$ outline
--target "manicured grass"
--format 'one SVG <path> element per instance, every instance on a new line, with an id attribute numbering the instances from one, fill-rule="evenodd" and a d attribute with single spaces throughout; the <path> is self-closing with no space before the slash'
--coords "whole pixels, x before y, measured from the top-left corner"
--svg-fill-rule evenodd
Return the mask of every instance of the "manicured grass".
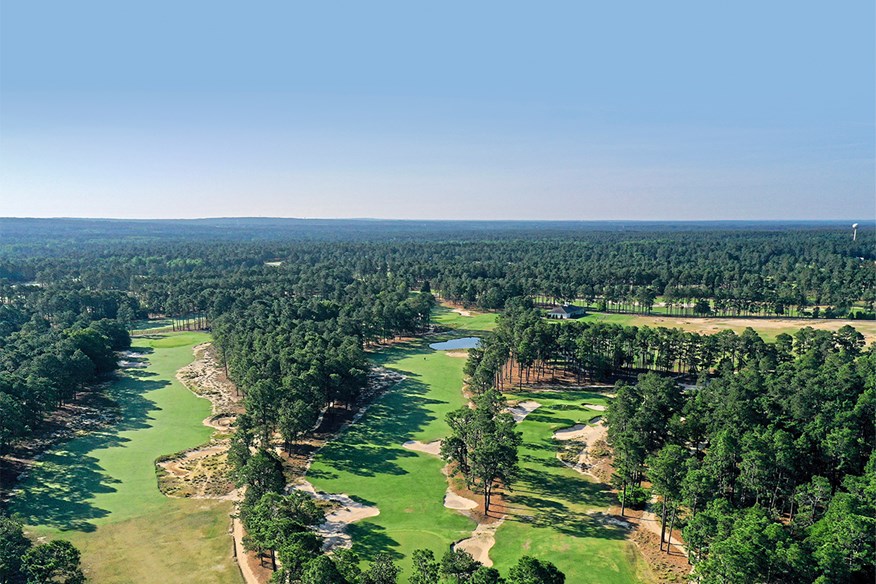
<path id="1" fill-rule="evenodd" d="M 433 322 L 452 329 L 474 331 L 491 331 L 495 328 L 497 313 L 480 313 L 476 311 L 472 311 L 470 316 L 464 316 L 445 306 L 439 305 L 433 309 L 432 316 Z"/>
<path id="2" fill-rule="evenodd" d="M 379 508 L 381 515 L 350 525 L 349 532 L 353 538 L 355 550 L 365 558 L 371 558 L 382 550 L 393 553 L 405 571 L 400 581 L 405 581 L 410 565 L 410 554 L 416 548 L 429 548 L 440 557 L 453 542 L 469 535 L 475 523 L 456 512 L 443 507 L 443 498 L 447 483 L 441 471 L 444 463 L 436 457 L 403 449 L 402 444 L 410 439 L 427 442 L 443 438 L 449 431 L 443 419 L 446 413 L 463 405 L 465 401 L 461 393 L 464 359 L 429 349 L 427 341 L 420 341 L 384 350 L 375 356 L 376 363 L 404 373 L 407 377 L 376 402 L 359 421 L 318 454 L 307 476 L 316 488 L 328 492 L 345 493 Z"/>
<path id="3" fill-rule="evenodd" d="M 204 333 L 177 333 L 135 338 L 134 349 L 146 352 L 147 368 L 131 369 L 108 389 L 121 408 L 121 422 L 106 430 L 86 434 L 48 452 L 20 486 L 22 491 L 13 498 L 12 512 L 19 516 L 33 535 L 68 538 L 83 550 L 83 566 L 96 582 L 171 582 L 184 575 L 187 582 L 241 582 L 236 567 L 231 560 L 228 527 L 229 502 L 168 499 L 158 491 L 154 463 L 155 458 L 207 442 L 213 430 L 201 424 L 210 413 L 210 402 L 195 396 L 175 379 L 176 371 L 193 360 L 192 346 L 210 338 Z"/>
<path id="4" fill-rule="evenodd" d="M 524 392 L 508 395 L 509 400 L 536 400 L 543 405 L 530 414 L 518 426 L 523 435 L 523 445 L 520 451 L 521 477 L 508 497 L 509 515 L 497 531 L 496 544 L 490 554 L 497 568 L 504 573 L 523 555 L 531 555 L 552 561 L 565 573 L 567 582 L 627 583 L 640 581 L 641 557 L 633 544 L 625 539 L 625 532 L 619 528 L 603 524 L 586 512 L 591 511 L 607 511 L 613 497 L 604 486 L 563 465 L 556 457 L 558 445 L 552 438 L 554 431 L 580 423 L 586 423 L 600 413 L 583 407 L 584 403 L 604 406 L 607 402 L 601 394 L 582 391 Z"/>
<path id="5" fill-rule="evenodd" d="M 374 356 L 376 363 L 402 372 L 408 377 L 374 404 L 357 423 L 318 454 L 307 476 L 316 488 L 327 492 L 345 493 L 380 508 L 380 515 L 349 526 L 355 548 L 366 560 L 382 550 L 392 552 L 404 570 L 400 581 L 406 581 L 413 549 L 428 548 L 440 557 L 453 542 L 468 536 L 474 527 L 473 522 L 442 506 L 447 483 L 441 472 L 443 463 L 433 456 L 408 451 L 400 445 L 409 439 L 427 442 L 445 437 L 449 431 L 443 420 L 445 413 L 466 403 L 461 393 L 464 359 L 428 349 L 428 340 L 393 347 Z M 599 413 L 582 407 L 582 403 L 606 404 L 601 394 L 572 392 L 511 395 L 515 399 L 535 399 L 544 405 L 521 424 L 525 445 L 521 451 L 523 477 L 510 499 L 513 515 L 500 527 L 491 557 L 505 573 L 522 555 L 530 554 L 553 561 L 567 573 L 567 582 L 637 582 L 641 559 L 633 544 L 625 540 L 623 531 L 601 525 L 585 512 L 598 509 L 606 511 L 611 501 L 610 493 L 561 463 L 555 457 L 558 448 L 552 439 L 553 430 L 589 420 Z M 470 327 L 452 336 L 464 336 L 478 331 Z M 468 326 L 472 317 L 460 317 Z"/>

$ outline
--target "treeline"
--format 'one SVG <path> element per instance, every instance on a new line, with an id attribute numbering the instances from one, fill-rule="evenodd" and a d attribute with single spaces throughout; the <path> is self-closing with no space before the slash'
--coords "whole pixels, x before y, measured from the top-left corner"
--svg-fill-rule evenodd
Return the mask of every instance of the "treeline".
<path id="1" fill-rule="evenodd" d="M 824 226 L 790 229 L 767 226 L 739 230 L 717 227 L 713 230 L 665 227 L 621 230 L 590 225 L 541 226 L 540 230 L 510 225 L 502 229 L 486 230 L 462 223 L 449 230 L 441 224 L 423 225 L 398 241 L 381 237 L 376 223 L 370 233 L 365 224 L 331 242 L 314 242 L 301 231 L 261 239 L 257 231 L 246 231 L 252 238 L 222 238 L 217 231 L 209 241 L 201 230 L 176 230 L 173 238 L 96 237 L 78 245 L 58 243 L 38 249 L 12 241 L 0 246 L 0 281 L 54 283 L 72 280 L 90 289 L 135 291 L 147 307 L 154 308 L 145 298 L 156 279 L 179 278 L 192 282 L 222 275 L 260 271 L 273 274 L 314 268 L 346 271 L 352 278 L 391 274 L 417 289 L 427 281 L 442 298 L 487 309 L 502 309 L 509 298 L 521 296 L 557 301 L 578 299 L 607 310 L 650 312 L 658 296 L 670 313 L 733 316 L 759 315 L 860 316 L 872 318 L 876 296 L 876 269 L 872 230 L 862 228 L 854 242 L 846 229 Z M 165 309 L 168 315 L 190 313 L 195 295 L 174 295 Z"/>
<path id="2" fill-rule="evenodd" d="M 727 329 L 715 334 L 701 334 L 674 328 L 625 326 L 611 323 L 573 321 L 560 323 L 545 320 L 543 313 L 524 300 L 515 300 L 499 318 L 495 332 L 483 340 L 479 347 L 470 351 L 465 370 L 475 388 L 496 387 L 500 389 L 546 377 L 573 375 L 578 380 L 604 381 L 615 375 L 647 370 L 693 377 L 719 369 L 738 371 L 749 363 L 765 360 L 771 364 L 784 362 L 812 350 L 824 355 L 837 349 L 860 350 L 864 343 L 864 337 L 849 325 L 834 332 L 803 327 L 792 336 L 784 333 L 778 335 L 775 343 L 767 343 L 750 327 L 739 334 Z"/>
<path id="3" fill-rule="evenodd" d="M 721 368 L 716 376 L 686 390 L 656 373 L 643 374 L 635 385 L 619 383 L 606 415 L 622 503 L 648 501 L 641 491 L 642 481 L 649 480 L 662 503 L 658 508 L 666 536 L 680 522 L 696 578 L 703 582 L 872 582 L 876 573 L 876 439 L 873 421 L 876 417 L 876 351 L 873 346 L 865 351 L 836 344 L 825 352 L 814 346 L 778 362 L 765 359 L 750 362 L 735 371 L 728 366 Z"/>
<path id="4" fill-rule="evenodd" d="M 79 296 L 68 290 L 59 301 L 52 300 L 53 290 L 9 298 L 0 307 L 0 418 L 0 456 L 7 454 L 13 444 L 32 435 L 53 410 L 74 398 L 76 394 L 117 368 L 116 352 L 130 347 L 130 338 L 125 326 L 107 315 L 117 316 L 115 300 L 110 301 L 111 310 L 95 300 L 95 295 L 87 293 Z"/>
<path id="5" fill-rule="evenodd" d="M 595 378 L 640 373 L 636 382 L 619 381 L 606 415 L 622 514 L 628 505 L 645 505 L 656 495 L 662 530 L 661 543 L 668 550 L 671 531 L 681 526 L 696 579 L 701 582 L 873 582 L 876 571 L 876 344 L 865 348 L 863 336 L 849 326 L 834 333 L 806 328 L 767 344 L 750 329 L 739 336 L 729 331 L 710 336 L 655 329 L 584 323 L 550 324 L 525 301 L 511 303 L 493 333 L 471 352 L 465 370 L 476 393 L 542 376 L 568 374 Z M 699 375 L 696 384 L 679 385 L 674 378 L 679 372 Z"/>

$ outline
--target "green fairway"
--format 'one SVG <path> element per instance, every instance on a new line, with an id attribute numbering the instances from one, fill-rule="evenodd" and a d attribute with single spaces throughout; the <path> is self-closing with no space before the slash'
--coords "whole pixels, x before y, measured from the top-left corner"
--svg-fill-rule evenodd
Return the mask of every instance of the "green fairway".
<path id="1" fill-rule="evenodd" d="M 158 491 L 154 463 L 156 457 L 199 445 L 208 440 L 213 430 L 201 424 L 210 413 L 209 401 L 196 397 L 175 379 L 176 371 L 193 360 L 192 347 L 210 338 L 204 333 L 178 333 L 136 338 L 133 349 L 144 352 L 149 366 L 129 370 L 107 390 L 121 408 L 121 421 L 106 430 L 88 433 L 48 452 L 20 485 L 21 491 L 13 499 L 12 512 L 20 517 L 33 535 L 68 538 L 83 550 L 83 566 L 96 582 L 170 582 L 184 572 L 188 582 L 240 582 L 240 578 L 229 554 L 230 540 L 227 535 L 230 502 L 168 499 Z"/>
<path id="2" fill-rule="evenodd" d="M 334 493 L 345 493 L 379 508 L 381 515 L 350 525 L 355 550 L 367 559 L 384 550 L 393 553 L 404 570 L 401 581 L 406 579 L 411 551 L 427 547 L 440 557 L 454 541 L 469 536 L 475 523 L 442 505 L 447 483 L 440 471 L 444 463 L 435 457 L 406 450 L 401 445 L 408 440 L 427 442 L 443 438 L 449 431 L 443 420 L 446 413 L 466 403 L 461 393 L 464 359 L 427 348 L 432 339 L 395 346 L 374 356 L 376 363 L 402 372 L 408 377 L 374 404 L 358 422 L 318 454 L 307 476 L 317 489 Z M 582 403 L 606 404 L 602 395 L 585 392 L 518 394 L 513 399 L 535 399 L 544 405 L 520 425 L 525 444 L 521 451 L 522 479 L 511 498 L 512 513 L 499 529 L 491 556 L 504 572 L 523 555 L 530 554 L 555 562 L 567 575 L 567 582 L 638 582 L 639 555 L 622 530 L 601 524 L 585 512 L 598 509 L 606 511 L 611 502 L 610 493 L 555 459 L 558 448 L 552 439 L 553 430 L 586 421 L 599 413 L 582 407 Z M 468 328 L 452 336 L 463 336 L 490 328 L 495 318 L 465 317 L 438 307 L 439 320 Z"/>
<path id="3" fill-rule="evenodd" d="M 406 573 L 409 568 L 409 556 L 415 548 L 430 548 L 439 556 L 455 541 L 467 536 L 475 526 L 474 522 L 442 506 L 447 483 L 441 469 L 444 463 L 436 457 L 407 450 L 401 446 L 407 440 L 427 442 L 440 439 L 449 432 L 444 420 L 445 413 L 466 403 L 461 393 L 464 359 L 428 349 L 428 343 L 420 341 L 388 349 L 374 356 L 377 363 L 401 372 L 408 377 L 375 403 L 357 423 L 318 454 L 308 474 L 309 479 L 317 489 L 338 493 L 345 493 L 379 508 L 381 515 L 350 525 L 355 549 L 365 558 L 370 558 L 380 551 L 391 551 L 399 560 Z"/>
<path id="4" fill-rule="evenodd" d="M 504 573 L 523 555 L 529 554 L 552 561 L 566 574 L 566 581 L 576 583 L 589 582 L 626 583 L 639 581 L 640 557 L 633 543 L 625 539 L 626 532 L 587 515 L 588 511 L 606 511 L 613 499 L 606 487 L 563 465 L 556 457 L 558 445 L 552 438 L 554 431 L 589 421 L 600 413 L 583 407 L 584 404 L 606 405 L 606 400 L 601 394 L 582 391 L 559 391 L 555 392 L 523 392 L 507 396 L 515 400 L 533 400 L 543 404 L 518 425 L 524 437 L 520 452 L 521 478 L 508 498 L 509 515 L 497 531 L 496 544 L 490 554 L 497 568 Z"/>
<path id="5" fill-rule="evenodd" d="M 435 323 L 445 327 L 458 330 L 477 331 L 491 331 L 495 328 L 497 313 L 485 313 L 471 312 L 471 316 L 465 316 L 445 306 L 439 305 L 433 309 L 432 315 L 432 319 Z"/>

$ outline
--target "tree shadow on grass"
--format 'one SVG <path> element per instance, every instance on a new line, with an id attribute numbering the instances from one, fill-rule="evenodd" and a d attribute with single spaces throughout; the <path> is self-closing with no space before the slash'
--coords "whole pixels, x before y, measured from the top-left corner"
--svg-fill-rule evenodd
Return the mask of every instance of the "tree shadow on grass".
<path id="1" fill-rule="evenodd" d="M 372 405 L 360 422 L 352 426 L 336 440 L 328 444 L 319 454 L 319 459 L 322 464 L 336 470 L 350 473 L 360 476 L 399 475 L 408 473 L 397 463 L 400 459 L 416 457 L 416 453 L 403 448 L 402 444 L 413 434 L 419 431 L 435 418 L 428 406 L 443 402 L 426 397 L 429 387 L 411 375 Z M 319 477 L 312 470 L 310 476 Z"/>
<path id="2" fill-rule="evenodd" d="M 45 454 L 32 468 L 28 476 L 23 478 L 11 503 L 11 512 L 26 524 L 51 527 L 63 530 L 94 531 L 95 527 L 93 521 L 107 516 L 110 512 L 93 505 L 95 495 L 115 492 L 120 481 L 106 473 L 92 452 L 121 446 L 130 441 L 120 433 L 150 427 L 151 413 L 159 409 L 145 394 L 166 387 L 170 381 L 151 380 L 156 374 L 148 371 L 130 370 L 108 390 L 119 406 L 120 420 L 105 430 L 91 432 L 61 445 Z"/>
<path id="3" fill-rule="evenodd" d="M 383 526 L 367 521 L 350 524 L 347 528 L 348 534 L 352 537 L 353 545 L 353 550 L 365 560 L 372 560 L 381 552 L 387 553 L 395 560 L 401 560 L 403 556 L 397 549 L 400 543 L 386 534 L 386 530 Z"/>

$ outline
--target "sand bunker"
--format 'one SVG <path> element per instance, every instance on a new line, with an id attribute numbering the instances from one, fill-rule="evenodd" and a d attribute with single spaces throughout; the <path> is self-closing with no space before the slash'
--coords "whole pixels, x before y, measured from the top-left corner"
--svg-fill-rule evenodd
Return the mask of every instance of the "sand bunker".
<path id="1" fill-rule="evenodd" d="M 588 404 L 584 404 L 584 407 L 597 411 L 606 411 L 606 406 L 600 405 Z"/>
<path id="2" fill-rule="evenodd" d="M 351 538 L 346 532 L 346 526 L 354 522 L 379 515 L 379 509 L 375 506 L 365 505 L 354 500 L 345 494 L 329 494 L 321 492 L 317 492 L 309 481 L 302 479 L 300 483 L 293 486 L 294 489 L 309 493 L 319 500 L 331 502 L 334 507 L 326 516 L 325 522 L 316 528 L 317 533 L 324 538 L 323 550 L 327 551 L 343 547 L 349 548 L 352 544 Z"/>
<path id="3" fill-rule="evenodd" d="M 440 456 L 440 451 L 441 441 L 437 440 L 429 443 L 423 443 L 419 441 L 406 441 L 402 446 L 409 450 L 420 452 L 436 456 Z"/>
<path id="4" fill-rule="evenodd" d="M 504 520 L 504 519 L 488 524 L 480 524 L 473 532 L 471 537 L 464 539 L 454 544 L 453 549 L 460 549 L 469 553 L 477 561 L 488 567 L 492 567 L 493 563 L 489 556 L 489 551 L 495 544 L 495 533 Z"/>
<path id="5" fill-rule="evenodd" d="M 542 406 L 539 402 L 529 400 L 527 401 L 521 402 L 513 407 L 508 408 L 508 411 L 517 423 L 521 422 L 533 411 Z"/>
<path id="6" fill-rule="evenodd" d="M 145 368 L 148 364 L 144 361 L 138 361 L 122 360 L 118 360 L 119 367 L 124 369 L 129 368 Z"/>
<path id="7" fill-rule="evenodd" d="M 472 316 L 470 311 L 460 308 L 456 308 L 452 309 L 452 311 L 460 315 L 466 317 L 470 317 Z"/>
<path id="8" fill-rule="evenodd" d="M 563 452 L 557 453 L 557 457 L 566 465 L 583 474 L 596 477 L 590 470 L 598 457 L 593 455 L 592 450 L 597 442 L 604 441 L 607 435 L 607 427 L 601 419 L 598 423 L 591 425 L 580 424 L 556 431 L 553 436 L 555 440 L 577 443 L 581 449 L 577 456 L 571 461 L 566 459 Z"/>
<path id="9" fill-rule="evenodd" d="M 448 487 L 448 488 L 445 494 L 444 503 L 445 508 L 461 511 L 475 509 L 478 505 L 478 503 L 472 500 L 457 494 Z"/>

